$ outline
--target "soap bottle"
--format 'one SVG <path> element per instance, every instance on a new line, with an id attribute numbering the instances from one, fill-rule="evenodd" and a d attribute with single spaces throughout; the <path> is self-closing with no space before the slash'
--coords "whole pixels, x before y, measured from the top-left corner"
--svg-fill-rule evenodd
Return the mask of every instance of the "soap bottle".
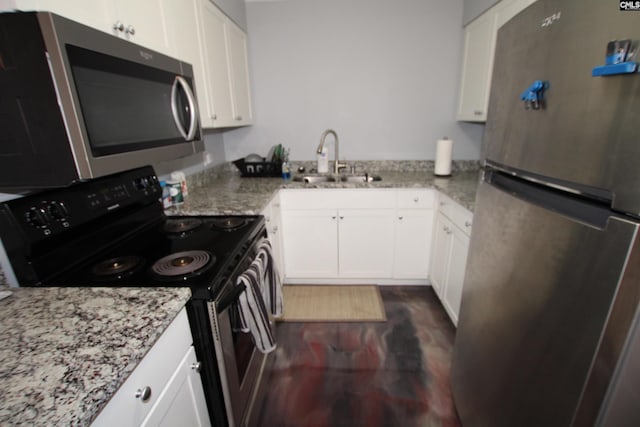
<path id="1" fill-rule="evenodd" d="M 284 152 L 283 156 L 282 171 L 282 178 L 285 180 L 289 180 L 291 177 L 290 167 L 289 160 L 289 149 L 285 149 Z"/>
<path id="2" fill-rule="evenodd" d="M 318 173 L 328 173 L 329 171 L 329 166 L 327 148 L 323 147 L 321 153 L 317 153 L 317 169 Z"/>
<path id="3" fill-rule="evenodd" d="M 163 208 L 168 208 L 172 206 L 171 196 L 170 195 L 170 191 L 165 181 L 160 181 L 160 185 L 162 189 L 162 202 Z"/>

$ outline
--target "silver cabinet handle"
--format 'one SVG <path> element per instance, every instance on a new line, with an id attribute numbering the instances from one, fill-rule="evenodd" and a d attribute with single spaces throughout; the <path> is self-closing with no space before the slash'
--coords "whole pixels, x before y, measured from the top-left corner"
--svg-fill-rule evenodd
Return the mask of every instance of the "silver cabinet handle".
<path id="1" fill-rule="evenodd" d="M 126 27 L 125 32 L 126 33 L 132 35 L 132 36 L 135 35 L 135 28 L 131 25 L 130 25 Z"/>
<path id="2" fill-rule="evenodd" d="M 469 221 L 465 221 L 465 227 L 471 227 L 472 223 Z"/>
<path id="3" fill-rule="evenodd" d="M 217 120 L 217 115 L 215 114 L 213 114 L 212 117 L 213 120 Z"/>
<path id="4" fill-rule="evenodd" d="M 344 216 L 343 216 L 338 217 L 342 220 L 343 218 L 344 220 Z"/>
<path id="5" fill-rule="evenodd" d="M 191 369 L 194 370 L 199 373 L 201 370 L 201 364 L 200 362 L 196 362 L 191 364 Z"/>
<path id="6" fill-rule="evenodd" d="M 479 110 L 474 110 L 474 115 L 479 116 L 483 114 L 483 111 Z"/>
<path id="7" fill-rule="evenodd" d="M 242 116 L 240 115 L 236 116 L 235 119 L 236 121 L 240 121 L 242 120 Z"/>
<path id="8" fill-rule="evenodd" d="M 272 232 L 275 233 L 278 231 L 278 227 L 276 226 L 275 225 L 272 229 Z"/>
<path id="9" fill-rule="evenodd" d="M 149 386 L 145 386 L 145 387 L 136 391 L 135 397 L 141 399 L 142 402 L 146 402 L 150 399 L 152 392 L 151 388 Z"/>
<path id="10" fill-rule="evenodd" d="M 445 204 L 445 202 L 441 202 L 443 201 L 439 202 L 440 207 L 441 206 L 444 206 Z"/>
<path id="11" fill-rule="evenodd" d="M 123 23 L 119 21 L 118 20 L 115 24 L 114 22 L 113 29 L 121 32 L 125 30 L 123 29 L 125 28 Z"/>
<path id="12" fill-rule="evenodd" d="M 398 219 L 401 220 L 403 219 L 403 216 L 399 216 Z"/>
<path id="13" fill-rule="evenodd" d="M 171 98 L 171 108 L 175 123 L 180 133 L 186 141 L 190 141 L 193 139 L 198 128 L 198 111 L 193 93 L 187 81 L 182 76 L 176 76 L 172 89 Z M 188 132 L 184 130 L 178 114 L 177 100 L 178 92 L 178 86 L 181 86 L 185 92 L 189 106 L 190 114 L 190 127 Z"/>
<path id="14" fill-rule="evenodd" d="M 416 203 L 420 202 L 419 201 L 419 198 L 417 197 L 412 200 Z"/>
<path id="15" fill-rule="evenodd" d="M 336 219 L 336 216 L 334 216 L 330 217 L 334 220 Z"/>

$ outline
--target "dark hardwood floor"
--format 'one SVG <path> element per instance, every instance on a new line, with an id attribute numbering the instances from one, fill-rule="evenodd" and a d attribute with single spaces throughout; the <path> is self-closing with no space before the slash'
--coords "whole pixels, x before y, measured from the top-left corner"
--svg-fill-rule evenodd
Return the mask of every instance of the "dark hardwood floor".
<path id="1" fill-rule="evenodd" d="M 256 402 L 260 426 L 283 427 L 399 426 L 403 427 L 424 426 L 459 426 L 449 387 L 449 370 L 455 330 L 431 287 L 382 287 L 381 292 L 388 320 L 384 322 L 352 323 L 277 323 L 278 348 L 269 356 L 265 378 L 267 392 L 263 402 Z"/>

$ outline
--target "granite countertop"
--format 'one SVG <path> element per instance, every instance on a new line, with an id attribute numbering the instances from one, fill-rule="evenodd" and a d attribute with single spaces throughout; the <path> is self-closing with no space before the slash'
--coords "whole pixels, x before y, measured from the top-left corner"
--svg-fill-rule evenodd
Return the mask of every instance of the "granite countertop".
<path id="1" fill-rule="evenodd" d="M 374 173 L 383 179 L 369 183 L 326 182 L 308 184 L 291 180 L 285 181 L 280 178 L 241 178 L 237 172 L 231 171 L 216 174 L 191 190 L 183 205 L 167 209 L 168 215 L 249 215 L 260 214 L 279 189 L 344 188 L 434 188 L 443 192 L 469 210 L 473 211 L 476 191 L 479 180 L 479 170 L 456 171 L 448 178 L 435 177 L 432 172 L 420 171 L 381 170 Z"/>
<path id="2" fill-rule="evenodd" d="M 12 295 L 0 301 L 0 378 L 2 393 L 0 404 L 0 426 L 18 425 L 41 426 L 64 425 L 82 426 L 89 425 L 134 369 L 186 303 L 191 294 L 189 288 L 11 288 Z"/>

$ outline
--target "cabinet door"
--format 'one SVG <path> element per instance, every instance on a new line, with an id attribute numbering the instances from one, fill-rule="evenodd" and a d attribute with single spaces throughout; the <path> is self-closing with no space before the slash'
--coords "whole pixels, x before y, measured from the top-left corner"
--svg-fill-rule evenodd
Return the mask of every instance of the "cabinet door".
<path id="1" fill-rule="evenodd" d="M 113 25 L 117 22 L 121 23 L 124 27 L 123 31 L 114 31 L 117 35 L 133 42 L 149 48 L 166 54 L 170 54 L 169 44 L 167 34 L 165 28 L 165 16 L 162 0 L 149 0 L 141 1 L 119 0 L 112 0 L 114 7 L 114 20 Z"/>
<path id="2" fill-rule="evenodd" d="M 463 121 L 484 122 L 486 119 L 496 36 L 497 17 L 495 11 L 491 9 L 465 27 L 465 32 L 463 60 L 457 119 Z"/>
<path id="3" fill-rule="evenodd" d="M 202 0 L 200 18 L 203 44 L 202 48 L 206 71 L 206 84 L 208 88 L 206 113 L 208 117 L 202 123 L 211 123 L 215 127 L 231 126 L 234 122 L 233 115 L 232 96 L 230 82 L 229 57 L 228 59 L 225 25 L 228 19 L 208 0 Z"/>
<path id="4" fill-rule="evenodd" d="M 233 23 L 229 21 L 226 25 L 226 33 L 228 45 L 228 56 L 230 63 L 229 67 L 233 110 L 233 118 L 236 126 L 252 124 L 252 114 L 249 84 L 248 62 L 247 55 L 247 38 L 245 32 L 243 31 Z"/>
<path id="5" fill-rule="evenodd" d="M 446 285 L 444 289 L 444 294 L 443 303 L 454 325 L 457 325 L 459 312 L 464 280 L 469 243 L 469 238 L 462 230 L 455 226 L 452 226 L 451 240 L 450 259 L 447 276 Z"/>
<path id="6" fill-rule="evenodd" d="M 195 90 L 199 107 L 200 119 L 202 127 L 213 127 L 213 122 L 210 115 L 207 103 L 208 96 L 207 75 L 203 52 L 203 45 L 201 37 L 201 26 L 199 17 L 201 5 L 201 0 L 187 0 L 179 2 L 172 0 L 163 0 L 163 5 L 166 16 L 167 33 L 171 55 L 192 65 L 194 73 Z"/>
<path id="7" fill-rule="evenodd" d="M 184 358 L 185 353 L 191 346 L 193 342 L 185 307 L 184 307 L 140 362 L 93 422 L 91 427 L 130 427 L 139 426 L 148 416 L 151 411 L 157 404 L 159 398 Z M 137 396 L 138 391 L 148 389 L 150 393 L 148 399 L 143 400 L 142 396 Z"/>
<path id="8" fill-rule="evenodd" d="M 446 284 L 450 258 L 452 225 L 448 219 L 440 213 L 437 213 L 434 229 L 433 254 L 432 258 L 430 279 L 435 292 L 442 300 L 444 296 L 443 292 Z"/>
<path id="9" fill-rule="evenodd" d="M 265 224 L 270 243 L 271 243 L 274 260 L 281 280 L 284 280 L 284 272 L 282 248 L 281 216 L 281 215 L 279 198 L 277 194 L 263 212 L 265 219 Z"/>
<path id="10" fill-rule="evenodd" d="M 413 279 L 427 279 L 429 275 L 430 262 L 434 222 L 434 210 L 413 209 L 411 210 L 405 209 L 403 210 L 398 210 L 396 222 L 396 230 L 394 264 L 394 278 Z"/>
<path id="11" fill-rule="evenodd" d="M 487 113 L 491 83 L 497 33 L 498 29 L 518 13 L 537 0 L 502 0 L 465 27 L 465 42 L 457 118 L 462 121 L 485 122 Z"/>
<path id="12" fill-rule="evenodd" d="M 29 9 L 29 3 L 36 3 L 35 10 L 44 10 L 49 11 L 105 32 L 112 33 L 113 29 L 111 0 L 97 0 L 89 2 L 85 0 L 38 0 L 35 2 L 25 2 L 17 1 L 16 4 L 20 9 L 25 10 L 25 7 Z"/>
<path id="13" fill-rule="evenodd" d="M 321 278 L 338 277 L 338 253 L 337 212 L 333 210 L 293 210 L 282 212 L 282 221 L 283 229 L 287 231 L 283 236 L 283 245 L 285 274 L 286 278 Z"/>
<path id="14" fill-rule="evenodd" d="M 388 278 L 392 277 L 393 262 L 395 212 L 391 209 L 350 209 L 339 211 L 339 273 L 342 278 Z"/>
<path id="15" fill-rule="evenodd" d="M 197 360 L 193 346 L 191 346 L 165 388 L 161 393 L 156 403 L 142 423 L 141 427 L 162 426 L 172 427 L 180 425 L 198 427 L 211 426 L 210 422 L 200 375 L 197 368 Z"/>

